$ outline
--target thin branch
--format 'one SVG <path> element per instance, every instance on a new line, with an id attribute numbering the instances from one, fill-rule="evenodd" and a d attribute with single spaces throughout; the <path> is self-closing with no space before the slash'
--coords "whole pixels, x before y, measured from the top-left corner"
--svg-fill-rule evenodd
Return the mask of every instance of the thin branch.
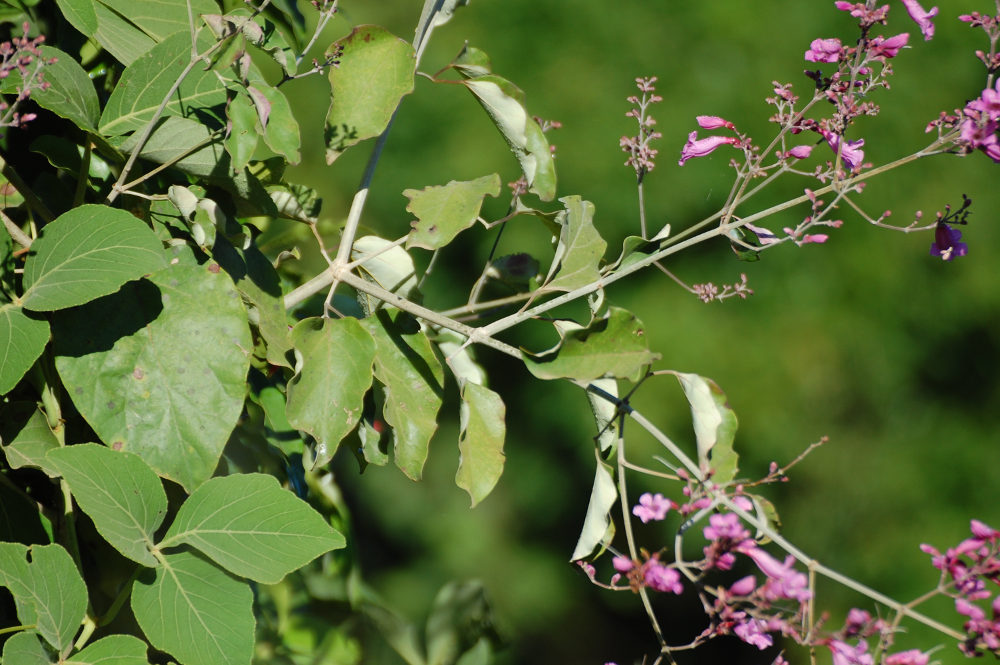
<path id="1" fill-rule="evenodd" d="M 20 227 L 1 210 L 0 211 L 0 218 L 2 218 L 4 226 L 14 241 L 25 248 L 29 248 L 32 243 L 32 239 L 22 231 Z"/>

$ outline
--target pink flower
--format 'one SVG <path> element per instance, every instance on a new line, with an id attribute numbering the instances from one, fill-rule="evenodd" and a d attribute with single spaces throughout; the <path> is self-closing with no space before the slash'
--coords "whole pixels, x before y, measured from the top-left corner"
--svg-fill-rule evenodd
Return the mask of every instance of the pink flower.
<path id="1" fill-rule="evenodd" d="M 739 516 L 734 513 L 712 514 L 709 519 L 711 525 L 703 529 L 704 537 L 708 540 L 714 540 L 729 539 L 735 541 L 741 541 L 750 537 L 750 533 L 743 527 Z"/>
<path id="2" fill-rule="evenodd" d="M 771 600 L 776 600 L 781 598 L 792 599 L 804 602 L 812 598 L 812 593 L 808 587 L 807 577 L 802 573 L 795 571 L 793 567 L 795 560 L 792 555 L 787 556 L 783 563 L 778 561 L 762 549 L 756 548 L 745 552 L 768 578 L 763 588 L 765 597 Z"/>
<path id="3" fill-rule="evenodd" d="M 671 506 L 671 501 L 665 498 L 662 494 L 658 493 L 654 495 L 647 492 L 640 496 L 639 503 L 635 506 L 632 511 L 635 516 L 639 517 L 642 522 L 646 523 L 652 520 L 656 521 L 663 520 Z"/>
<path id="4" fill-rule="evenodd" d="M 743 617 L 736 625 L 733 629 L 733 633 L 743 641 L 756 647 L 761 650 L 766 649 L 773 645 L 773 639 L 766 631 L 766 624 L 763 620 Z"/>
<path id="5" fill-rule="evenodd" d="M 917 0 L 901 0 L 911 18 L 915 21 L 920 28 L 925 40 L 930 40 L 934 34 L 935 27 L 931 19 L 938 14 L 938 8 L 934 7 L 929 11 L 925 11 L 921 6 Z"/>
<path id="6" fill-rule="evenodd" d="M 905 32 L 887 39 L 880 36 L 873 38 L 869 44 L 870 52 L 873 57 L 880 57 L 891 58 L 896 56 L 901 48 L 907 44 L 909 35 Z"/>
<path id="7" fill-rule="evenodd" d="M 735 582 L 729 589 L 729 593 L 736 596 L 745 596 L 751 594 L 754 590 L 756 586 L 756 578 L 752 575 L 748 575 Z"/>
<path id="8" fill-rule="evenodd" d="M 977 538 L 984 540 L 996 540 L 1000 535 L 1000 531 L 997 530 L 977 520 L 971 520 L 970 527 L 972 534 Z"/>
<path id="9" fill-rule="evenodd" d="M 644 583 L 649 587 L 657 591 L 666 592 L 670 592 L 679 595 L 683 592 L 683 588 L 680 582 L 680 574 L 674 569 L 666 566 L 660 563 L 655 559 L 651 559 L 646 566 L 644 574 Z"/>
<path id="10" fill-rule="evenodd" d="M 843 641 L 833 640 L 828 646 L 832 653 L 832 657 L 833 665 L 873 665 L 873 660 L 871 655 L 867 653 L 868 646 L 865 641 L 859 639 L 858 646 L 852 647 Z"/>
<path id="11" fill-rule="evenodd" d="M 700 127 L 704 129 L 713 129 L 724 128 L 733 129 L 735 124 L 718 116 L 697 116 L 696 120 Z"/>
<path id="12" fill-rule="evenodd" d="M 813 62 L 836 63 L 843 52 L 843 47 L 839 39 L 833 38 L 827 39 L 816 39 L 811 42 L 810 49 L 805 52 L 805 60 Z"/>
<path id="13" fill-rule="evenodd" d="M 722 145 L 726 144 L 735 145 L 739 143 L 738 139 L 734 137 L 710 136 L 703 139 L 697 139 L 697 131 L 693 131 L 689 135 L 688 139 L 685 145 L 682 149 L 681 158 L 677 164 L 683 165 L 688 159 L 705 156 L 709 154 Z"/>
<path id="14" fill-rule="evenodd" d="M 885 665 L 926 665 L 929 661 L 929 656 L 916 649 L 912 649 L 907 651 L 892 654 L 886 657 L 885 661 Z"/>
<path id="15" fill-rule="evenodd" d="M 810 156 L 813 146 L 800 145 L 789 150 L 786 154 L 786 156 L 790 156 L 796 159 L 804 159 Z"/>
<path id="16" fill-rule="evenodd" d="M 850 170 L 853 171 L 860 168 L 864 158 L 864 152 L 860 149 L 864 144 L 864 139 L 860 139 L 853 141 L 842 142 L 842 137 L 828 130 L 820 129 L 819 131 L 823 136 L 834 153 L 840 153 L 841 158 Z"/>
<path id="17" fill-rule="evenodd" d="M 629 557 L 623 556 L 615 556 L 613 559 L 613 567 L 620 572 L 627 572 L 633 568 L 635 564 Z"/>

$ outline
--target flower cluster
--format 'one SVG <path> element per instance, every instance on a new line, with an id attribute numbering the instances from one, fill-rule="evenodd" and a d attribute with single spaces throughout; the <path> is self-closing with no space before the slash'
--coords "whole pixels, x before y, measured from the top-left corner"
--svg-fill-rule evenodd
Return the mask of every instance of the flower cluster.
<path id="1" fill-rule="evenodd" d="M 28 23 L 22 24 L 23 36 L 0 43 L 0 80 L 6 79 L 14 75 L 20 79 L 16 87 L 16 98 L 11 104 L 6 100 L 0 100 L 0 127 L 18 127 L 36 118 L 34 113 L 18 113 L 17 109 L 21 103 L 28 99 L 33 90 L 45 90 L 51 85 L 43 80 L 43 68 L 47 65 L 55 63 L 56 59 L 43 57 L 41 47 L 45 40 L 44 36 L 29 38 L 30 28 Z"/>
<path id="2" fill-rule="evenodd" d="M 626 113 L 626 117 L 634 118 L 638 123 L 638 134 L 632 137 L 622 136 L 620 140 L 620 147 L 629 156 L 624 165 L 633 167 L 640 182 L 645 174 L 655 168 L 655 158 L 658 151 L 650 146 L 651 141 L 661 138 L 662 134 L 653 129 L 656 123 L 655 118 L 647 112 L 651 105 L 662 101 L 662 97 L 655 94 L 656 76 L 644 78 L 635 78 L 636 84 L 642 96 L 631 96 L 626 100 L 634 106 Z"/>

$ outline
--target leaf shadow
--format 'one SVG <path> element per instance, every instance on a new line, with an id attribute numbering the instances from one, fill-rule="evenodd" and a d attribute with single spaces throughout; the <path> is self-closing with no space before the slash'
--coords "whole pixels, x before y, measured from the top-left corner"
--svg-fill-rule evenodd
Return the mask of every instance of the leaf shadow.
<path id="1" fill-rule="evenodd" d="M 118 340 L 134 335 L 155 320 L 163 310 L 162 293 L 156 285 L 144 278 L 124 284 L 119 291 L 79 306 L 54 313 L 51 320 L 54 353 L 58 356 L 81 357 L 94 353 L 111 350 Z"/>

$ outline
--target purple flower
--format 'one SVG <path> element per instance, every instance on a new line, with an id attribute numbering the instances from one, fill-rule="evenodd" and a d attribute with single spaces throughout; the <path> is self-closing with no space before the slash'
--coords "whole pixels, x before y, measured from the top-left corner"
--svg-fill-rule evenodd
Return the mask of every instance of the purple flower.
<path id="1" fill-rule="evenodd" d="M 938 222 L 935 232 L 935 240 L 932 244 L 930 250 L 930 255 L 940 257 L 946 261 L 951 261 L 957 256 L 966 256 L 968 252 L 967 244 L 958 241 L 963 237 L 961 231 L 951 228 L 947 223 Z"/>
<path id="2" fill-rule="evenodd" d="M 773 640 L 771 636 L 766 633 L 766 623 L 760 619 L 756 619 L 744 616 L 736 625 L 733 629 L 733 633 L 743 641 L 756 647 L 761 650 L 766 649 L 773 645 Z"/>
<path id="3" fill-rule="evenodd" d="M 711 525 L 703 529 L 704 537 L 708 540 L 716 540 L 729 539 L 733 541 L 742 541 L 750 537 L 750 533 L 743 526 L 739 516 L 734 513 L 712 514 L 709 519 Z"/>
<path id="4" fill-rule="evenodd" d="M 834 153 L 839 153 L 842 159 L 849 169 L 853 171 L 860 168 L 864 158 L 864 152 L 860 149 L 864 144 L 864 139 L 860 139 L 853 141 L 843 142 L 841 136 L 824 129 L 819 129 L 821 133 Z"/>
<path id="5" fill-rule="evenodd" d="M 886 657 L 885 661 L 885 665 L 926 665 L 929 661 L 929 655 L 922 652 L 916 649 L 912 649 L 907 651 L 892 654 Z"/>
<path id="6" fill-rule="evenodd" d="M 813 146 L 800 145 L 789 150 L 786 154 L 786 156 L 790 156 L 799 159 L 804 159 L 810 156 Z"/>
<path id="7" fill-rule="evenodd" d="M 755 548 L 745 552 L 768 578 L 764 586 L 764 596 L 770 600 L 783 598 L 796 600 L 804 602 L 810 599 L 812 594 L 808 587 L 807 577 L 802 573 L 795 571 L 793 567 L 794 557 L 790 554 L 783 563 L 778 561 L 762 549 Z"/>
<path id="8" fill-rule="evenodd" d="M 635 564 L 629 557 L 623 556 L 615 556 L 613 559 L 613 567 L 620 572 L 628 572 L 633 568 Z"/>
<path id="9" fill-rule="evenodd" d="M 934 7 L 929 11 L 925 11 L 920 4 L 918 0 L 901 0 L 911 18 L 915 21 L 920 28 L 925 40 L 930 40 L 934 34 L 935 27 L 931 19 L 938 14 L 938 8 Z"/>
<path id="10" fill-rule="evenodd" d="M 838 640 L 832 640 L 828 646 L 832 653 L 832 659 L 833 665 L 873 665 L 873 659 L 871 655 L 867 653 L 868 646 L 865 641 L 859 640 L 857 647 L 852 647 L 846 643 Z"/>
<path id="11" fill-rule="evenodd" d="M 725 128 L 732 129 L 735 127 L 733 123 L 718 116 L 697 116 L 696 120 L 700 127 L 704 129 L 712 129 Z"/>
<path id="12" fill-rule="evenodd" d="M 837 62 L 843 51 L 843 47 L 839 39 L 835 38 L 829 38 L 827 39 L 816 39 L 811 42 L 810 49 L 805 52 L 805 60 L 813 62 L 832 63 Z"/>
<path id="13" fill-rule="evenodd" d="M 879 57 L 892 58 L 896 56 L 901 48 L 908 43 L 909 33 L 902 33 L 887 39 L 880 36 L 873 38 L 869 45 L 870 52 L 873 57 Z"/>
<path id="14" fill-rule="evenodd" d="M 641 519 L 644 524 L 651 520 L 658 521 L 664 519 L 668 511 L 671 507 L 671 501 L 659 493 L 654 495 L 647 492 L 640 496 L 639 503 L 633 509 L 633 514 Z"/>
<path id="15" fill-rule="evenodd" d="M 734 137 L 710 136 L 703 139 L 697 139 L 697 131 L 693 131 L 689 135 L 688 139 L 685 145 L 682 149 L 681 158 L 677 164 L 682 165 L 689 159 L 708 155 L 718 147 L 725 144 L 734 145 L 738 144 L 739 140 Z"/>
<path id="16" fill-rule="evenodd" d="M 644 573 L 644 583 L 649 587 L 657 591 L 666 592 L 670 592 L 679 595 L 683 592 L 683 588 L 680 582 L 680 574 L 674 569 L 666 566 L 660 563 L 655 559 L 651 559 L 646 565 Z"/>

